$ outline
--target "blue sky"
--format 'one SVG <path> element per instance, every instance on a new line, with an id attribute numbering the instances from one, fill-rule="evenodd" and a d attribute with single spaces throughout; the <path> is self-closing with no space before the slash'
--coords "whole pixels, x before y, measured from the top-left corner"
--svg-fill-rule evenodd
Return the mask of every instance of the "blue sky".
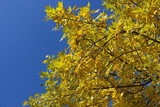
<path id="1" fill-rule="evenodd" d="M 44 87 L 39 85 L 45 82 L 39 77 L 40 71 L 45 71 L 46 67 L 42 62 L 45 58 L 46 55 L 56 55 L 60 51 L 64 49 L 67 45 L 65 41 L 59 41 L 63 33 L 60 31 L 51 31 L 54 27 L 55 23 L 51 21 L 43 21 L 45 18 L 44 6 L 52 5 L 54 8 L 59 0 L 0 0 L 0 50 L 1 48 L 0 55 L 0 84 L 1 84 L 0 91 L 0 107 L 22 107 L 22 102 L 28 99 L 29 96 L 33 95 L 38 92 L 38 93 L 45 92 Z M 75 6 L 73 5 L 82 6 L 87 5 L 88 1 L 91 1 L 91 9 L 102 9 L 101 5 L 102 1 L 100 0 L 63 0 L 65 6 Z"/>

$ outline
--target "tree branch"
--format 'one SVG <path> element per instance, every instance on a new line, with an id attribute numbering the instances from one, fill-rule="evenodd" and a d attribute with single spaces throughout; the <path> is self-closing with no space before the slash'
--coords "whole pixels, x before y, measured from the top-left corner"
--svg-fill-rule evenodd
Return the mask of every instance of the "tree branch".
<path id="1" fill-rule="evenodd" d="M 122 86 L 110 87 L 106 87 L 94 88 L 92 89 L 95 90 L 105 89 L 114 88 L 123 88 L 136 87 L 147 85 L 148 83 L 152 82 L 152 81 L 151 77 L 147 82 L 139 84 L 140 85 L 128 85 Z"/>

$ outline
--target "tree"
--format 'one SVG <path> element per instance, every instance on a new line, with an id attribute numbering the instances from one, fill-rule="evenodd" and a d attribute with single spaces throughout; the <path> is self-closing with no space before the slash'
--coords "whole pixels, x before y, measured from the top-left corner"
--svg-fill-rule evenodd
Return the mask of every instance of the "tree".
<path id="1" fill-rule="evenodd" d="M 45 79 L 45 83 L 46 93 L 36 94 L 34 96 L 29 98 L 29 100 L 24 102 L 24 105 L 29 105 L 35 107 L 61 107 L 65 106 L 72 107 L 104 107 L 108 106 L 123 107 L 156 107 L 160 106 L 160 16 L 160 1 L 158 0 L 104 0 L 103 5 L 106 9 L 111 11 L 114 13 L 108 16 L 106 12 L 99 12 L 99 10 L 90 10 L 90 2 L 87 6 L 79 8 L 75 6 L 67 9 L 63 7 L 63 2 L 59 2 L 56 8 L 47 6 L 45 10 L 46 14 L 46 20 L 52 20 L 57 23 L 55 29 L 60 29 L 64 32 L 62 39 L 66 38 L 69 46 L 64 52 L 60 52 L 58 56 L 47 56 L 47 59 L 43 62 L 47 64 L 47 72 L 41 72 L 41 78 Z M 97 17 L 94 17 L 94 13 L 98 13 Z"/>

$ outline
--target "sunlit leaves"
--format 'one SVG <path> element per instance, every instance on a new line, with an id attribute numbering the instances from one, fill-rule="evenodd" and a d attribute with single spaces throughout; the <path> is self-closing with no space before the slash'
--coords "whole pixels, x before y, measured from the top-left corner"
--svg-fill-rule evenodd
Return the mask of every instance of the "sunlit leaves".
<path id="1" fill-rule="evenodd" d="M 59 53 L 56 57 L 48 55 L 43 63 L 47 64 L 47 72 L 40 72 L 40 76 L 43 80 L 45 77 L 45 81 L 44 85 L 47 91 L 42 94 L 37 94 L 33 97 L 30 97 L 29 101 L 25 101 L 23 105 L 28 105 L 36 107 L 43 107 L 47 106 L 52 107 L 64 107 L 62 106 L 77 107 L 96 106 L 105 107 L 111 105 L 118 107 L 128 107 L 139 106 L 143 107 L 150 106 L 152 107 L 160 105 L 159 86 L 160 82 L 160 27 L 159 22 L 160 10 L 159 12 L 160 5 L 159 0 L 104 0 L 104 6 L 115 13 L 109 16 L 106 12 L 100 12 L 100 10 L 90 10 L 90 2 L 86 6 L 77 8 L 76 6 L 72 7 L 64 8 L 63 2 L 58 2 L 56 9 L 49 6 L 45 8 L 46 16 L 46 20 L 53 20 L 56 24 L 56 29 L 61 29 L 64 33 L 61 40 L 66 38 L 69 45 L 66 51 Z M 94 13 L 99 14 L 94 17 Z"/>

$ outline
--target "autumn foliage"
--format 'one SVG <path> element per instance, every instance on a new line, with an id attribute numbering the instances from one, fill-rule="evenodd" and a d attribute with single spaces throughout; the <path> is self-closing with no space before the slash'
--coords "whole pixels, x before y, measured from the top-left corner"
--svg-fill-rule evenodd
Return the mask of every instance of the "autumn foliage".
<path id="1" fill-rule="evenodd" d="M 47 59 L 43 62 L 47 64 L 47 71 L 41 73 L 41 77 L 46 80 L 44 85 L 46 89 L 46 93 L 36 94 L 34 96 L 29 98 L 29 100 L 24 102 L 24 105 L 28 105 L 34 107 L 62 107 L 66 106 L 71 107 L 107 107 L 111 106 L 120 107 L 156 107 L 160 106 L 160 0 L 103 0 L 103 6 L 108 10 L 110 10 L 113 14 L 107 16 L 107 12 L 99 12 L 99 10 L 90 10 L 90 2 L 84 7 L 68 7 L 67 9 L 63 7 L 63 2 L 59 2 L 56 8 L 48 6 L 45 10 L 46 14 L 46 20 L 52 20 L 57 23 L 55 29 L 61 29 L 64 33 L 61 39 L 66 38 L 69 46 L 64 52 L 60 52 L 58 56 L 47 56 Z M 96 17 L 93 13 L 99 14 Z"/>

